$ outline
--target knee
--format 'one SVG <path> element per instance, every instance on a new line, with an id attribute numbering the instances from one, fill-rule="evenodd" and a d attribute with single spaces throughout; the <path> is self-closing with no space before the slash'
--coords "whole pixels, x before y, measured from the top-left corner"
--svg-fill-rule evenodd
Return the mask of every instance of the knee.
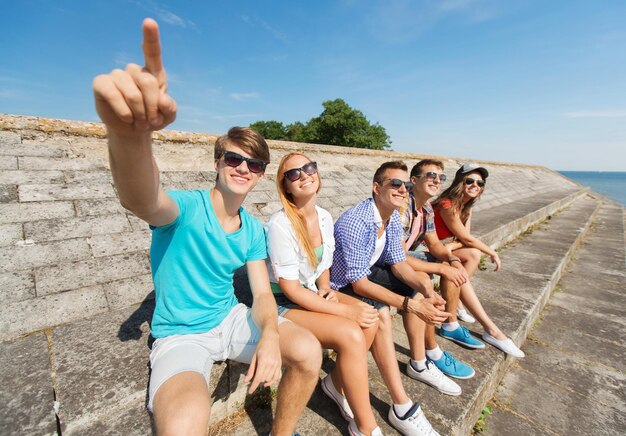
<path id="1" fill-rule="evenodd" d="M 177 435 L 181 434 L 190 435 L 200 435 L 205 434 L 208 427 L 209 419 L 209 406 L 202 401 L 187 401 L 184 405 L 171 404 L 166 410 L 155 408 L 154 414 L 157 434 L 162 435 Z"/>
<path id="2" fill-rule="evenodd" d="M 481 251 L 475 248 L 471 248 L 468 253 L 468 258 L 469 256 L 470 261 L 478 263 L 479 262 L 482 255 Z"/>
<path id="3" fill-rule="evenodd" d="M 360 352 L 366 350 L 366 340 L 362 329 L 354 322 L 350 322 L 338 329 L 337 329 L 335 333 L 339 339 L 337 344 L 339 353 L 347 351 L 358 351 Z"/>
<path id="4" fill-rule="evenodd" d="M 392 323 L 391 316 L 388 310 L 381 310 L 383 311 L 379 311 L 378 330 L 380 332 L 391 331 L 392 327 Z"/>
<path id="5" fill-rule="evenodd" d="M 314 373 L 317 378 L 322 361 L 322 351 L 321 344 L 313 334 L 307 330 L 300 328 L 290 339 L 284 361 L 285 366 L 289 368 L 292 367 L 301 371 Z"/>

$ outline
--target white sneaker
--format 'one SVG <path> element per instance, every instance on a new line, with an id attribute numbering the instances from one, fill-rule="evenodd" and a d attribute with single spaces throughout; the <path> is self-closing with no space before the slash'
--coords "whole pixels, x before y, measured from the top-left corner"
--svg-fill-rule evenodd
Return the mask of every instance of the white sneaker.
<path id="1" fill-rule="evenodd" d="M 350 421 L 348 429 L 350 436 L 367 436 L 362 433 L 359 430 L 355 422 L 356 421 Z M 380 427 L 376 427 L 371 433 L 370 435 L 373 436 L 383 436 L 382 429 L 381 431 Z"/>
<path id="2" fill-rule="evenodd" d="M 461 308 L 457 309 L 457 315 L 458 319 L 467 323 L 475 323 L 476 319 L 464 308 Z"/>
<path id="3" fill-rule="evenodd" d="M 518 347 L 515 344 L 510 338 L 499 340 L 495 338 L 486 332 L 484 332 L 482 336 L 484 341 L 490 344 L 504 352 L 514 357 L 522 358 L 525 357 L 525 353 Z"/>
<path id="4" fill-rule="evenodd" d="M 410 358 L 407 364 L 407 375 L 414 379 L 427 384 L 445 394 L 453 396 L 457 396 L 461 394 L 462 390 L 460 386 L 445 375 L 433 364 L 427 359 L 426 362 L 426 367 L 424 370 L 420 371 L 414 368 Z"/>
<path id="5" fill-rule="evenodd" d="M 403 435 L 418 436 L 439 436 L 439 434 L 434 430 L 421 409 L 418 403 L 415 403 L 403 418 L 398 417 L 395 412 L 393 405 L 391 406 L 388 414 L 388 418 L 391 425 Z"/>
<path id="6" fill-rule="evenodd" d="M 329 374 L 322 380 L 321 384 L 323 392 L 336 403 L 339 408 L 342 415 L 346 421 L 350 421 L 354 420 L 354 415 L 348 403 L 347 399 L 338 392 L 333 383 L 330 374 Z"/>

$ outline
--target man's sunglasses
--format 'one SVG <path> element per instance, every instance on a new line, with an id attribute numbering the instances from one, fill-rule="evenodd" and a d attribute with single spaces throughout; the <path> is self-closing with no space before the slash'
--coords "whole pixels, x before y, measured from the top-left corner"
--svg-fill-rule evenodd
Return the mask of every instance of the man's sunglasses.
<path id="1" fill-rule="evenodd" d="M 265 171 L 267 164 L 266 162 L 260 159 L 256 158 L 248 158 L 241 155 L 237 153 L 229 151 L 225 151 L 223 155 L 224 161 L 228 166 L 233 167 L 238 167 L 244 161 L 246 161 L 249 171 L 257 174 L 262 173 Z"/>
<path id="2" fill-rule="evenodd" d="M 409 192 L 414 187 L 414 183 L 409 181 L 402 181 L 404 180 L 393 178 L 395 179 L 388 179 L 389 181 L 389 186 L 390 186 L 395 190 L 399 189 L 403 184 Z"/>
<path id="3" fill-rule="evenodd" d="M 472 178 L 468 178 L 465 180 L 465 184 L 469 186 L 470 185 L 472 185 L 475 181 L 477 185 L 477 186 L 481 188 L 483 188 L 484 187 L 486 182 L 483 180 L 479 180 Z"/>
<path id="4" fill-rule="evenodd" d="M 290 169 L 284 173 L 285 178 L 293 182 L 299 180 L 302 172 L 310 176 L 316 174 L 318 170 L 316 162 L 310 162 L 299 168 Z"/>
<path id="5" fill-rule="evenodd" d="M 426 173 L 416 176 L 417 178 L 424 177 L 428 180 L 435 180 L 438 176 L 439 180 L 443 183 L 447 180 L 447 176 L 443 173 L 439 174 L 434 172 L 426 172 Z"/>

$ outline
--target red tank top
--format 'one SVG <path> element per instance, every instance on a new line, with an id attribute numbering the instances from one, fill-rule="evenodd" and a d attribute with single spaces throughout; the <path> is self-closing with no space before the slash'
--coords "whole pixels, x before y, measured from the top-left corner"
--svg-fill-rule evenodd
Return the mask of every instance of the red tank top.
<path id="1" fill-rule="evenodd" d="M 444 199 L 434 208 L 434 219 L 436 232 L 439 239 L 442 240 L 454 236 L 450 231 L 443 220 L 440 213 L 440 209 L 446 209 L 453 206 L 449 199 Z"/>

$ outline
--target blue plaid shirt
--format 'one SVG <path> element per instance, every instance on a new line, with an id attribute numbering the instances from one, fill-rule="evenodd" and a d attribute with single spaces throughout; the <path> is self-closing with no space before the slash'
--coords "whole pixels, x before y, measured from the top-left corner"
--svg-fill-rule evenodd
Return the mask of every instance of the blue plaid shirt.
<path id="1" fill-rule="evenodd" d="M 331 272 L 331 287 L 336 290 L 341 288 L 371 274 L 369 265 L 375 250 L 378 228 L 374 221 L 374 211 L 375 205 L 373 199 L 369 198 L 343 213 L 336 222 L 334 228 L 334 235 L 336 244 Z M 403 234 L 403 228 L 398 211 L 394 211 L 386 228 L 386 241 L 384 249 L 376 263 L 377 267 L 392 264 L 407 260 L 402 246 Z"/>

